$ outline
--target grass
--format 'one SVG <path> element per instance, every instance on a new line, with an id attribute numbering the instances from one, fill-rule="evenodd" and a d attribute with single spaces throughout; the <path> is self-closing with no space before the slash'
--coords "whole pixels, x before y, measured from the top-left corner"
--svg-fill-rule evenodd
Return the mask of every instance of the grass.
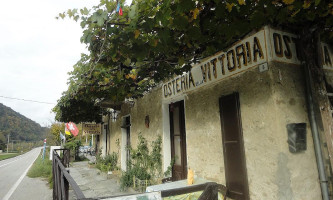
<path id="1" fill-rule="evenodd" d="M 33 178 L 38 178 L 38 177 L 47 179 L 51 189 L 53 187 L 52 182 L 52 161 L 47 158 L 49 158 L 48 153 L 47 151 L 45 157 L 44 162 L 42 156 L 38 156 L 38 157 L 30 169 L 27 175 L 28 177 Z"/>
<path id="2" fill-rule="evenodd" d="M 19 153 L 10 153 L 6 154 L 0 154 L 0 160 L 4 160 L 10 158 L 15 157 L 19 155 Z"/>

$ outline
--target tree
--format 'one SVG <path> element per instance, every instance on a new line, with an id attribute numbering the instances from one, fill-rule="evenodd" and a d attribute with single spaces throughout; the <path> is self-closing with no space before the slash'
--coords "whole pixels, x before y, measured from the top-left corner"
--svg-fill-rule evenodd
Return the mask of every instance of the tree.
<path id="1" fill-rule="evenodd" d="M 0 130 L 0 149 L 3 150 L 4 150 L 6 145 L 5 145 L 7 142 L 6 138 L 2 132 Z"/>
<path id="2" fill-rule="evenodd" d="M 268 24 L 277 27 L 282 27 L 302 36 L 318 32 L 328 43 L 332 44 L 333 32 L 333 2 L 322 0 L 258 0 L 254 1 L 236 0 L 201 0 L 197 1 L 187 0 L 134 0 L 130 6 L 123 6 L 124 1 L 118 0 L 123 10 L 123 16 L 117 12 L 117 1 L 101 0 L 100 4 L 90 9 L 85 8 L 80 10 L 74 9 L 59 14 L 60 18 L 69 17 L 77 21 L 80 20 L 83 31 L 81 41 L 87 45 L 90 55 L 83 55 L 70 74 L 68 91 L 64 93 L 54 110 L 57 120 L 94 121 L 100 119 L 99 115 L 104 113 L 99 107 L 99 103 L 106 99 L 115 102 L 122 102 L 126 98 L 138 98 L 160 82 L 190 69 L 191 65 L 198 62 L 203 58 L 226 48 L 231 44 L 250 32 Z M 313 35 L 305 38 L 312 41 Z M 74 117 L 73 110 L 77 111 Z M 95 116 L 87 119 L 87 116 Z"/>
<path id="3" fill-rule="evenodd" d="M 60 133 L 65 134 L 64 132 L 65 128 L 65 124 L 63 123 L 52 123 L 51 128 L 50 126 L 49 133 L 47 135 L 47 143 L 50 145 L 60 146 Z"/>

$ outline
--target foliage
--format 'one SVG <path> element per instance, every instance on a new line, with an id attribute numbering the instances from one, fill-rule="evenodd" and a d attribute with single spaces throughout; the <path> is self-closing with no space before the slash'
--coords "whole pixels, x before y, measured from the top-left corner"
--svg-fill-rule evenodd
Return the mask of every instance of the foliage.
<path id="1" fill-rule="evenodd" d="M 51 189 L 53 185 L 52 180 L 52 161 L 51 161 L 48 159 L 49 155 L 49 149 L 47 149 L 46 152 L 44 162 L 41 156 L 38 156 L 38 157 L 32 166 L 29 170 L 27 176 L 31 178 L 35 178 L 39 177 L 46 178 L 48 181 L 50 185 L 50 187 Z M 41 155 L 43 151 L 43 149 L 42 148 Z"/>
<path id="2" fill-rule="evenodd" d="M 133 176 L 141 180 L 149 180 L 153 179 L 160 178 L 162 174 L 162 161 L 161 148 L 162 140 L 160 136 L 154 141 L 151 144 L 152 149 L 151 152 L 149 151 L 148 144 L 147 140 L 143 137 L 141 133 L 138 136 L 138 144 L 136 149 L 131 148 L 131 158 L 128 164 L 128 170 L 122 173 L 121 181 L 121 187 L 124 188 L 129 187 L 133 185 Z"/>
<path id="3" fill-rule="evenodd" d="M 167 169 L 164 173 L 164 177 L 171 177 L 172 175 L 172 168 L 174 164 L 176 159 L 174 158 L 172 158 L 170 162 L 170 164 L 167 168 Z"/>
<path id="4" fill-rule="evenodd" d="M 37 147 L 39 147 L 43 145 L 43 141 L 29 142 L 22 141 L 24 142 L 19 141 L 15 141 L 15 142 L 9 144 L 9 147 L 8 152 L 14 152 L 23 153 L 29 151 L 34 148 Z"/>
<path id="5" fill-rule="evenodd" d="M 146 171 L 141 168 L 142 167 L 136 166 L 134 166 L 125 172 L 123 172 L 121 178 L 120 177 L 121 188 L 124 189 L 128 187 L 132 187 L 133 185 L 133 178 L 134 176 L 139 179 L 142 180 L 149 180 L 151 179 L 151 175 Z"/>
<path id="6" fill-rule="evenodd" d="M 81 140 L 78 139 L 74 137 L 70 137 L 72 138 L 68 138 L 68 139 L 64 145 L 64 149 L 65 148 L 70 150 L 70 155 L 74 160 L 81 159 L 78 154 L 79 147 L 82 146 Z"/>
<path id="7" fill-rule="evenodd" d="M 10 135 L 10 142 L 14 140 L 22 142 L 26 141 L 28 142 L 41 141 L 45 138 L 48 128 L 42 127 L 37 123 L 16 112 L 10 108 L 5 106 L 0 103 L 0 149 L 5 150 L 6 146 L 4 145 L 7 143 L 8 135 Z"/>
<path id="8" fill-rule="evenodd" d="M 71 121 L 75 123 L 84 122 L 91 122 L 93 121 L 97 123 L 100 123 L 102 118 L 103 111 L 100 107 L 95 105 L 95 103 L 93 99 L 87 99 L 82 97 L 82 95 L 79 99 L 78 96 L 74 95 L 68 91 L 64 92 L 62 97 L 58 100 L 58 104 L 57 105 L 53 110 L 53 111 L 56 115 L 55 117 L 57 121 L 66 122 L 67 122 Z"/>
<path id="9" fill-rule="evenodd" d="M 65 124 L 63 123 L 53 123 L 51 126 L 47 136 L 47 144 L 56 146 L 60 146 L 60 131 L 62 134 L 66 134 L 64 132 L 65 128 Z"/>
<path id="10" fill-rule="evenodd" d="M 85 143 L 85 138 L 90 139 L 91 137 L 91 135 L 86 136 L 82 137 L 83 135 L 82 126 L 81 124 L 77 124 L 77 128 L 79 129 L 79 132 L 77 136 L 69 135 L 65 134 L 65 123 L 54 122 L 50 127 L 50 128 L 46 137 L 47 139 L 47 144 L 51 146 L 60 146 L 61 142 L 60 137 L 60 133 L 62 133 L 66 138 L 66 142 L 69 142 L 75 139 L 81 141 L 81 145 L 83 143 Z"/>
<path id="11" fill-rule="evenodd" d="M 0 149 L 3 150 L 7 147 L 5 147 L 6 142 L 6 138 L 2 132 L 0 130 Z"/>
<path id="12" fill-rule="evenodd" d="M 131 6 L 123 6 L 124 1 L 120 1 L 124 12 L 121 17 L 116 11 L 117 1 L 101 0 L 100 4 L 90 9 L 85 8 L 80 10 L 74 9 L 59 14 L 60 18 L 68 17 L 80 22 L 83 32 L 81 41 L 87 45 L 90 55 L 83 55 L 70 74 L 68 90 L 63 95 L 54 109 L 58 120 L 70 119 L 80 121 L 87 120 L 88 113 L 92 113 L 92 119 L 97 119 L 96 114 L 100 102 L 105 99 L 114 102 L 121 102 L 126 98 L 137 98 L 160 82 L 190 69 L 192 64 L 207 56 L 211 55 L 226 48 L 232 43 L 238 40 L 246 34 L 267 24 L 288 29 L 296 33 L 313 28 L 320 31 L 323 37 L 327 38 L 328 42 L 332 43 L 333 33 L 333 3 L 325 0 L 259 0 L 255 1 L 235 0 L 200 0 L 196 1 L 190 0 L 133 0 Z M 74 110 L 81 112 L 73 115 Z M 89 103 L 90 107 L 84 106 Z"/>
<path id="13" fill-rule="evenodd" d="M 106 157 L 101 157 L 101 155 L 96 156 L 96 168 L 100 169 L 103 172 L 113 171 L 119 169 L 117 165 L 118 161 L 118 153 L 114 152 L 112 154 L 108 155 L 104 156 Z"/>
<path id="14" fill-rule="evenodd" d="M 116 139 L 116 142 L 117 152 L 111 152 L 113 153 L 104 157 L 101 156 L 101 150 L 100 150 L 98 155 L 96 155 L 96 168 L 100 169 L 101 171 L 106 172 L 110 171 L 117 170 L 119 169 L 118 164 L 119 153 L 120 147 L 120 143 L 119 139 Z"/>

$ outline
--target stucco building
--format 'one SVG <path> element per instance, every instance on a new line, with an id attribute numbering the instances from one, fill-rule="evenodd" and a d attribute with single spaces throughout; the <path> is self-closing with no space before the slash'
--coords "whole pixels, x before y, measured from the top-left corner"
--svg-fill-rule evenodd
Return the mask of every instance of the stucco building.
<path id="1" fill-rule="evenodd" d="M 104 129 L 100 138 L 100 147 L 105 154 L 118 151 L 117 140 L 120 144 L 119 161 L 122 170 L 126 170 L 126 161 L 129 156 L 125 145 L 136 145 L 137 136 L 140 132 L 148 141 L 152 141 L 161 135 L 163 143 L 162 153 L 163 157 L 163 170 L 165 171 L 170 164 L 172 157 L 176 157 L 172 175 L 174 180 L 186 178 L 188 168 L 193 169 L 198 177 L 217 182 L 227 186 L 233 197 L 243 199 L 321 199 L 321 192 L 318 175 L 318 171 L 306 100 L 305 77 L 297 55 L 296 42 L 298 36 L 285 32 L 265 27 L 260 30 L 249 35 L 231 46 L 227 51 L 218 53 L 193 66 L 191 71 L 159 85 L 141 98 L 136 100 L 134 105 L 124 103 L 116 120 L 111 120 L 109 116 L 103 117 Z M 324 63 L 323 67 L 327 70 L 333 69 L 332 58 L 332 53 L 326 44 L 322 44 Z"/>

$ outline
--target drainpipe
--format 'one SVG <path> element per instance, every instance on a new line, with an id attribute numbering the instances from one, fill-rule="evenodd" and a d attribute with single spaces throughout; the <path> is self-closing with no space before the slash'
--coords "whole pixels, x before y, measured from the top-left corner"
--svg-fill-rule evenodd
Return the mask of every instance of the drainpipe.
<path id="1" fill-rule="evenodd" d="M 322 194 L 323 200 L 329 200 L 329 194 L 327 180 L 325 172 L 324 163 L 319 137 L 318 127 L 315 115 L 314 108 L 313 96 L 312 94 L 313 88 L 311 83 L 313 82 L 309 65 L 311 65 L 307 62 L 303 62 L 302 64 L 304 68 L 305 73 L 306 89 L 307 107 L 308 111 L 308 115 L 311 127 L 312 134 L 314 143 L 314 147 L 319 175 L 320 183 Z M 304 57 L 304 55 L 301 56 L 306 59 L 302 59 L 308 61 L 309 57 Z M 316 39 L 318 38 L 318 34 L 316 34 Z M 318 40 L 315 40 L 316 44 L 318 43 Z M 315 54 L 315 56 L 319 56 L 317 55 Z M 303 46 L 302 42 L 301 45 Z M 314 57 L 311 58 L 314 59 Z M 310 34 L 312 33 L 307 33 Z"/>

